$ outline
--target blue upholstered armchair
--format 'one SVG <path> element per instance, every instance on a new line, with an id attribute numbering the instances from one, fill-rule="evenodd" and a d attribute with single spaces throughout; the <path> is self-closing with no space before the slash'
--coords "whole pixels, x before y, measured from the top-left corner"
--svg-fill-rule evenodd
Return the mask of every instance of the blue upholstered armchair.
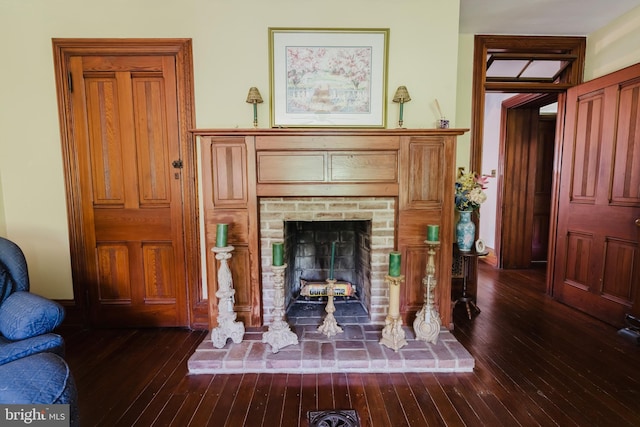
<path id="1" fill-rule="evenodd" d="M 45 352 L 51 352 L 63 356 L 64 350 L 64 342 L 61 336 L 51 332 L 60 325 L 64 317 L 64 308 L 55 302 L 29 292 L 29 281 L 26 260 L 22 251 L 16 244 L 0 236 L 0 365 L 34 354 Z"/>
<path id="2" fill-rule="evenodd" d="M 63 358 L 64 342 L 61 336 L 52 332 L 64 319 L 64 308 L 55 302 L 29 292 L 29 280 L 26 262 L 23 252 L 16 244 L 0 236 L 0 404 L 69 404 L 70 426 L 79 426 L 79 417 L 76 386 L 68 365 Z"/>

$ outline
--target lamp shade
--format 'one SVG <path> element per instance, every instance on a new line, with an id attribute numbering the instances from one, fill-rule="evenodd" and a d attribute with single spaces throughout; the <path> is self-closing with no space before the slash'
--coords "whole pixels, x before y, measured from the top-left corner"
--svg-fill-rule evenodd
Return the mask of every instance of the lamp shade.
<path id="1" fill-rule="evenodd" d="M 411 99 L 407 89 L 406 86 L 399 86 L 397 89 L 395 94 L 393 98 L 393 102 L 400 102 L 402 103 L 410 101 Z"/>
<path id="2" fill-rule="evenodd" d="M 263 103 L 263 100 L 259 91 L 256 87 L 251 87 L 249 90 L 248 95 L 246 101 L 248 103 Z"/>

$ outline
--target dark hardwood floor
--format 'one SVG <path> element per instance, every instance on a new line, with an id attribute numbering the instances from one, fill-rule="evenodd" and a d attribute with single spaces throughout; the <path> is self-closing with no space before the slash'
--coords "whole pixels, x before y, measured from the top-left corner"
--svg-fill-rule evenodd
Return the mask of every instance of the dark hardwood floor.
<path id="1" fill-rule="evenodd" d="M 455 335 L 477 360 L 474 372 L 466 374 L 366 374 L 298 375 L 276 374 L 214 375 L 187 375 L 186 361 L 207 332 L 169 329 L 103 330 L 63 330 L 67 345 L 67 357 L 77 383 L 82 426 L 307 426 L 307 411 L 335 409 L 356 409 L 363 426 L 640 426 L 640 346 L 619 336 L 616 329 L 563 305 L 544 295 L 544 272 L 539 270 L 500 271 L 481 263 L 477 303 L 483 312 L 469 321 L 461 304 L 455 310 Z"/>

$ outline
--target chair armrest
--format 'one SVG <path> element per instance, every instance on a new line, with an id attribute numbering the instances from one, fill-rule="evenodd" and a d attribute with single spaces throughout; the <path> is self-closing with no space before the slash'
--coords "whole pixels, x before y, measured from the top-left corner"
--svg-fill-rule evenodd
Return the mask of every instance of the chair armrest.
<path id="1" fill-rule="evenodd" d="M 18 291 L 11 294 L 0 306 L 0 333 L 9 340 L 16 341 L 51 332 L 60 325 L 65 316 L 64 308 L 59 304 L 53 301 L 31 293 L 22 291 Z"/>
<path id="2" fill-rule="evenodd" d="M 18 341 L 10 341 L 0 336 L 0 365 L 35 354 L 47 352 L 54 353 L 64 358 L 65 347 L 63 338 L 59 334 L 49 333 Z"/>

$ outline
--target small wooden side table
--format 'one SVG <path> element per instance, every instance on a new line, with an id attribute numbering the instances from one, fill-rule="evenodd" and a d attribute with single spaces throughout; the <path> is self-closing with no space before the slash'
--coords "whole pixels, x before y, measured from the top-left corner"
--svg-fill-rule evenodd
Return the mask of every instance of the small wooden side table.
<path id="1" fill-rule="evenodd" d="M 460 251 L 456 245 L 454 245 L 454 257 L 458 256 L 462 257 L 463 267 L 463 283 L 462 296 L 453 302 L 453 309 L 460 303 L 465 304 L 467 313 L 470 320 L 472 319 L 472 308 L 478 315 L 481 311 L 475 302 L 475 295 L 468 293 L 468 279 L 470 271 L 469 267 L 471 262 L 477 262 L 478 257 L 484 256 L 488 255 L 488 251 L 481 252 L 477 252 L 473 246 L 470 251 Z"/>

